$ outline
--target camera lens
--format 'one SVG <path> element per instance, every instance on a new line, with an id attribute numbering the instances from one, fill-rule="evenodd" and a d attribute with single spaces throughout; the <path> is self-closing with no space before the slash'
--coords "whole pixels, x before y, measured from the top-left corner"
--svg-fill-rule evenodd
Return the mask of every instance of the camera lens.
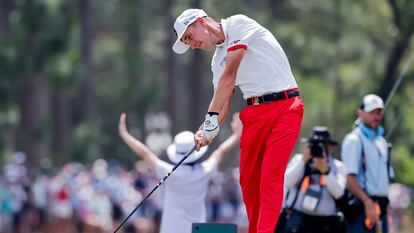
<path id="1" fill-rule="evenodd" d="M 321 143 L 313 143 L 313 145 L 311 147 L 310 152 L 313 157 L 323 157 L 323 144 Z"/>

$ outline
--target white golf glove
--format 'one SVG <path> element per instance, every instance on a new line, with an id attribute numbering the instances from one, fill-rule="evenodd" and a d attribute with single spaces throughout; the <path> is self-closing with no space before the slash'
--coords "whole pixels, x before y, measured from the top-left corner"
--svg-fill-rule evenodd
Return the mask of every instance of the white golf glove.
<path id="1" fill-rule="evenodd" d="M 209 112 L 205 117 L 205 121 L 203 127 L 204 135 L 209 139 L 213 139 L 218 135 L 219 131 L 218 113 L 213 112 Z"/>

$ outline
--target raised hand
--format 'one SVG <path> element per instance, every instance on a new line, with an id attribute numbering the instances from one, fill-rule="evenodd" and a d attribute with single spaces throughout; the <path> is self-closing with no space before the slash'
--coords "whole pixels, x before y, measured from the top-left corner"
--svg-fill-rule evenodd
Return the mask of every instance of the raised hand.
<path id="1" fill-rule="evenodd" d="M 119 134 L 122 136 L 128 133 L 128 131 L 126 125 L 126 113 L 121 113 L 120 119 L 119 122 L 118 131 L 119 129 Z"/>

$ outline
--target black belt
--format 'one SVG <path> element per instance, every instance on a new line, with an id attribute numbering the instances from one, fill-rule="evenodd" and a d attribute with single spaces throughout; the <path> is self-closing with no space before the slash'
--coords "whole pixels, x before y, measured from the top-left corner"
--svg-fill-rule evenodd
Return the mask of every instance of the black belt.
<path id="1" fill-rule="evenodd" d="M 288 91 L 284 91 L 275 93 L 267 94 L 262 96 L 254 97 L 247 99 L 247 105 L 258 105 L 261 103 L 265 103 L 279 100 L 283 100 L 296 96 L 300 96 L 300 94 L 299 90 L 286 90 Z"/>

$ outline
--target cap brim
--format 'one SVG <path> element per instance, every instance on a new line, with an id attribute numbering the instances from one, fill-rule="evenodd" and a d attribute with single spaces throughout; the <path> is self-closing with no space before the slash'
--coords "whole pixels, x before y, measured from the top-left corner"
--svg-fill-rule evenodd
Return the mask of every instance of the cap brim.
<path id="1" fill-rule="evenodd" d="M 180 36 L 174 44 L 172 48 L 173 51 L 178 54 L 182 54 L 186 52 L 190 47 L 190 46 L 182 42 L 181 42 L 180 38 L 181 38 Z"/>
<path id="2" fill-rule="evenodd" d="M 181 34 L 177 35 L 177 39 L 174 44 L 172 48 L 174 52 L 178 54 L 182 54 L 186 52 L 190 47 L 190 46 L 182 42 L 181 39 L 187 30 L 188 29 L 188 25 L 182 32 Z"/>

